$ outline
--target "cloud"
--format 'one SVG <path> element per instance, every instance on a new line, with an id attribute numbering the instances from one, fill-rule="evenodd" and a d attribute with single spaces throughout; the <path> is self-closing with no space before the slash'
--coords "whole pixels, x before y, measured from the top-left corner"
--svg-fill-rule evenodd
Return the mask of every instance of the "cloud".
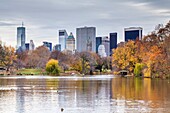
<path id="1" fill-rule="evenodd" d="M 169 19 L 170 15 L 170 6 L 169 8 L 170 1 L 168 0 L 125 0 L 1 0 L 0 7 L 0 26 L 4 26 L 9 28 L 11 30 L 1 27 L 0 31 L 2 39 L 10 43 L 10 38 L 12 37 L 16 38 L 16 27 L 20 25 L 23 20 L 26 27 L 27 36 L 27 40 L 32 39 L 36 41 L 37 45 L 42 44 L 42 40 L 48 40 L 52 42 L 57 43 L 58 38 L 58 29 L 65 29 L 69 32 L 73 32 L 73 33 L 76 38 L 75 31 L 77 27 L 88 26 L 97 26 L 97 35 L 107 35 L 111 32 L 117 31 L 119 35 L 119 41 L 123 40 L 123 28 L 130 26 L 142 26 L 146 33 L 152 30 L 156 24 L 165 23 Z M 9 34 L 9 31 L 12 32 L 10 36 L 5 34 Z"/>
<path id="2" fill-rule="evenodd" d="M 17 26 L 18 24 L 12 22 L 6 21 L 0 21 L 0 26 L 3 27 L 13 26 Z"/>

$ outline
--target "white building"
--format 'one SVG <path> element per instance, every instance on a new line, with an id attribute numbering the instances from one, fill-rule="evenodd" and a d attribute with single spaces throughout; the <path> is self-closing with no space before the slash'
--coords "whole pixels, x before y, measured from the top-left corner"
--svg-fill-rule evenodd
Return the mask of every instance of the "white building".
<path id="1" fill-rule="evenodd" d="M 65 50 L 66 48 L 66 40 L 68 36 L 67 32 L 65 31 L 67 30 L 59 30 L 59 43 L 61 46 L 61 51 Z"/>
<path id="2" fill-rule="evenodd" d="M 108 57 L 110 54 L 110 38 L 109 40 L 108 36 L 104 36 L 106 37 L 102 37 L 102 45 L 104 45 L 106 54 Z"/>
<path id="3" fill-rule="evenodd" d="M 98 53 L 100 56 L 101 57 L 106 57 L 107 56 L 105 50 L 105 46 L 101 44 L 102 45 L 99 45 L 98 49 Z"/>
<path id="4" fill-rule="evenodd" d="M 29 46 L 29 50 L 34 50 L 35 48 L 35 46 L 33 40 L 30 40 Z"/>

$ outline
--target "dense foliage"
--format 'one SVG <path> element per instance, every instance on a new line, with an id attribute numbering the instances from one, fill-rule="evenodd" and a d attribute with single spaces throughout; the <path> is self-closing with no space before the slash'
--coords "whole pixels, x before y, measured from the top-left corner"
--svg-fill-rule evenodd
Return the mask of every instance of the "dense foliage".
<path id="1" fill-rule="evenodd" d="M 12 66 L 13 68 L 14 64 L 15 59 L 16 61 L 15 49 L 13 47 L 0 44 L 0 67 L 5 67 L 8 72 Z"/>
<path id="2" fill-rule="evenodd" d="M 165 78 L 166 77 L 170 77 L 170 21 L 165 27 L 158 29 L 160 30 L 155 31 L 148 35 L 143 38 L 143 40 L 129 41 L 124 44 L 125 45 L 117 48 L 118 49 L 113 50 L 112 61 L 112 65 L 117 69 L 114 71 L 126 70 L 130 72 L 130 74 L 134 74 L 137 76 L 142 75 L 146 77 L 161 77 Z"/>
<path id="3" fill-rule="evenodd" d="M 60 66 L 59 68 L 58 61 L 57 60 L 51 59 L 51 61 L 50 59 L 46 65 L 46 71 L 51 75 L 59 75 L 60 71 Z"/>

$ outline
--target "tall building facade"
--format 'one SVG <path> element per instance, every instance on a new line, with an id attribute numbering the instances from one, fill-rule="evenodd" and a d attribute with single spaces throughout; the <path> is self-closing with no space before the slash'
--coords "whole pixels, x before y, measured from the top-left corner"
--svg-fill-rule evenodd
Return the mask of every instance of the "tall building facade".
<path id="1" fill-rule="evenodd" d="M 25 50 L 26 49 L 25 44 L 26 35 L 25 34 L 25 26 L 24 28 L 22 23 L 22 27 L 17 27 L 17 49 L 19 49 L 19 48 L 23 50 Z"/>
<path id="2" fill-rule="evenodd" d="M 29 50 L 34 50 L 35 48 L 35 46 L 33 40 L 30 40 L 29 46 Z"/>
<path id="3" fill-rule="evenodd" d="M 72 52 L 72 54 L 75 50 L 75 39 L 72 33 L 70 33 L 70 34 L 66 40 L 66 50 L 68 50 Z"/>
<path id="4" fill-rule="evenodd" d="M 94 27 L 83 27 L 81 28 L 77 28 L 76 31 L 77 45 L 77 51 L 80 52 L 85 51 L 89 51 L 96 52 L 96 28 Z"/>
<path id="5" fill-rule="evenodd" d="M 60 44 L 56 44 L 53 48 L 53 50 L 61 51 L 61 45 Z"/>
<path id="6" fill-rule="evenodd" d="M 112 54 L 112 49 L 116 49 L 117 47 L 117 33 L 112 33 L 108 34 L 110 35 L 110 54 Z"/>
<path id="7" fill-rule="evenodd" d="M 106 37 L 102 37 L 102 45 L 104 45 L 106 54 L 108 57 L 110 54 L 110 41 L 108 37 L 109 36 L 104 36 Z"/>
<path id="8" fill-rule="evenodd" d="M 100 46 L 102 43 L 102 37 L 96 37 L 96 53 L 98 53 L 99 44 Z"/>
<path id="9" fill-rule="evenodd" d="M 125 33 L 125 41 L 132 40 L 136 40 L 138 37 L 140 41 L 141 39 L 142 41 L 142 33 L 143 29 L 140 27 L 129 27 L 131 28 L 126 28 L 124 29 Z"/>
<path id="10" fill-rule="evenodd" d="M 66 40 L 68 36 L 67 32 L 65 31 L 67 30 L 59 30 L 59 43 L 61 46 L 61 51 L 65 50 L 66 48 Z"/>
<path id="11" fill-rule="evenodd" d="M 101 57 L 106 57 L 107 56 L 106 53 L 105 46 L 101 44 L 100 44 L 98 48 L 98 55 Z"/>
<path id="12" fill-rule="evenodd" d="M 25 43 L 25 47 L 27 51 L 31 48 L 28 47 L 31 45 L 29 43 Z"/>
<path id="13" fill-rule="evenodd" d="M 45 46 L 50 50 L 48 51 L 52 51 L 52 43 L 48 42 L 43 42 L 43 45 Z"/>

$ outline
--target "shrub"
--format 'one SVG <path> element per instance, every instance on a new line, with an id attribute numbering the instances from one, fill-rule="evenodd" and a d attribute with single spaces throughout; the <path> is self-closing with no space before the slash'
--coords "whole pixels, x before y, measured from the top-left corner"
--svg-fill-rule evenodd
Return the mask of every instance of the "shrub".
<path id="1" fill-rule="evenodd" d="M 141 63 L 137 63 L 135 66 L 134 72 L 135 76 L 141 76 L 142 74 L 142 70 L 144 66 L 145 65 Z"/>
<path id="2" fill-rule="evenodd" d="M 51 61 L 50 59 L 46 65 L 46 70 L 48 74 L 53 75 L 59 75 L 60 71 L 60 68 L 58 64 L 58 60 L 51 59 Z"/>

